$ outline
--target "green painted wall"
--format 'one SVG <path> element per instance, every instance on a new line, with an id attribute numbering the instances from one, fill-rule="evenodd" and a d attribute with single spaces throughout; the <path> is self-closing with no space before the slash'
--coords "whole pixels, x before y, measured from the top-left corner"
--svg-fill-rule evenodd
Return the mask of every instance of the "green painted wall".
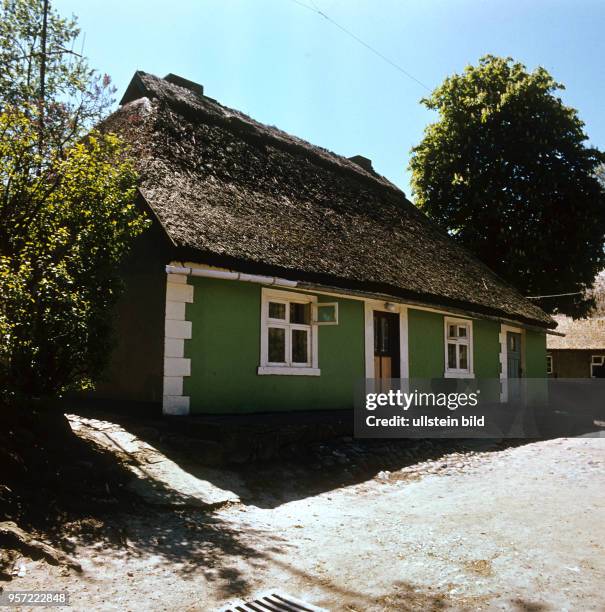
<path id="1" fill-rule="evenodd" d="M 251 412 L 348 408 L 352 406 L 355 386 L 365 373 L 364 340 L 364 303 L 358 300 L 339 299 L 339 325 L 319 327 L 319 358 L 320 376 L 258 376 L 257 371 L 260 355 L 261 303 L 261 286 L 256 284 L 194 277 L 189 280 L 195 288 L 194 304 L 187 304 L 186 318 L 193 323 L 193 338 L 185 342 L 185 357 L 191 358 L 192 375 L 184 378 L 184 394 L 191 398 L 191 412 L 196 413 L 247 413 Z M 423 379 L 442 378 L 444 370 L 444 318 L 441 314 L 408 308 L 408 325 L 410 378 Z M 473 320 L 474 370 L 477 379 L 498 379 L 500 374 L 499 351 L 500 323 L 486 320 Z M 544 333 L 526 331 L 526 377 L 541 378 L 546 376 L 546 342 Z M 336 298 L 317 295 L 319 301 L 335 301 Z"/>
<path id="2" fill-rule="evenodd" d="M 499 322 L 484 320 L 473 320 L 473 327 L 474 372 L 477 379 L 495 379 L 500 377 L 500 362 L 499 358 L 500 346 L 499 340 L 500 326 Z"/>
<path id="3" fill-rule="evenodd" d="M 527 330 L 525 338 L 526 356 L 526 369 L 525 376 L 528 378 L 546 378 L 546 333 Z"/>
<path id="4" fill-rule="evenodd" d="M 409 308 L 408 315 L 409 354 L 410 368 L 410 378 L 428 379 L 442 377 L 445 369 L 444 342 L 444 316 L 440 314 Z M 499 337 L 500 323 L 486 320 L 473 320 L 473 346 L 474 370 L 476 378 L 499 378 L 500 373 L 499 350 Z"/>
<path id="5" fill-rule="evenodd" d="M 186 318 L 192 322 L 192 339 L 185 342 L 185 357 L 191 358 L 191 376 L 184 379 L 184 394 L 191 397 L 191 411 L 199 413 L 241 413 L 245 412 L 347 408 L 352 407 L 355 384 L 364 377 L 364 302 L 322 296 L 318 296 L 318 301 L 339 301 L 339 325 L 319 327 L 319 358 L 320 376 L 258 376 L 257 371 L 260 355 L 261 286 L 253 283 L 239 282 L 192 277 L 190 281 L 194 287 L 194 304 L 187 304 Z"/>
<path id="6" fill-rule="evenodd" d="M 425 379 L 442 378 L 445 366 L 444 357 L 444 332 L 443 315 L 431 312 L 413 309 L 409 308 L 408 314 L 409 378 Z"/>

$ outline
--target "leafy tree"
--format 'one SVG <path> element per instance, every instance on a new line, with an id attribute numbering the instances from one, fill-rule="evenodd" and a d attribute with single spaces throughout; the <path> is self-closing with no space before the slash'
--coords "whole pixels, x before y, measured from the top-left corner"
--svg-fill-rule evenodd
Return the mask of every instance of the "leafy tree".
<path id="1" fill-rule="evenodd" d="M 597 179 L 598 179 L 602 186 L 603 190 L 605 190 L 605 164 L 602 164 L 597 168 L 596 173 Z"/>
<path id="2" fill-rule="evenodd" d="M 605 317 L 605 271 L 602 272 L 595 278 L 593 286 L 589 293 L 589 296 L 594 299 L 594 308 L 589 315 L 599 317 Z"/>
<path id="3" fill-rule="evenodd" d="M 533 296 L 577 292 L 582 294 L 539 301 L 544 308 L 581 316 L 592 306 L 584 291 L 591 286 L 596 273 L 604 267 L 605 196 L 595 176 L 596 169 L 605 159 L 604 153 L 585 145 L 584 125 L 573 108 L 564 105 L 554 92 L 562 88 L 543 67 L 528 73 L 525 66 L 508 58 L 485 56 L 478 64 L 448 78 L 422 103 L 439 113 L 438 120 L 426 128 L 423 141 L 411 151 L 412 183 L 416 204 L 457 240 L 468 248 L 490 267 L 526 295 Z"/>
<path id="4" fill-rule="evenodd" d="M 109 79 L 90 69 L 85 59 L 72 50 L 79 33 L 74 20 L 64 20 L 49 8 L 48 0 L 5 0 L 0 7 L 0 400 L 8 402 L 35 396 L 46 396 L 91 385 L 104 366 L 110 343 L 111 309 L 121 288 L 116 270 L 133 237 L 143 230 L 147 222 L 134 209 L 136 174 L 122 142 L 115 135 L 98 133 L 90 128 L 108 111 L 113 91 Z"/>

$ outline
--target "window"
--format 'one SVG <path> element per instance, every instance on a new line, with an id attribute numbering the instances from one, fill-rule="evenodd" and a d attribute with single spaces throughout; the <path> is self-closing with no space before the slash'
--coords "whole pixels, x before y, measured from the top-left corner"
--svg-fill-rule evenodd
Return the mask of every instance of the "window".
<path id="1" fill-rule="evenodd" d="M 605 377 L 605 355 L 592 355 L 591 360 L 591 368 L 590 373 L 592 378 L 600 378 Z"/>
<path id="2" fill-rule="evenodd" d="M 473 378 L 472 349 L 472 321 L 461 319 L 455 319 L 445 318 L 445 377 Z"/>
<path id="3" fill-rule="evenodd" d="M 546 360 L 546 369 L 547 375 L 551 375 L 553 372 L 553 359 L 552 355 L 548 354 L 547 353 Z"/>
<path id="4" fill-rule="evenodd" d="M 317 351 L 317 323 L 315 319 L 316 300 L 314 296 L 270 289 L 262 289 L 261 353 L 258 374 L 319 375 Z"/>

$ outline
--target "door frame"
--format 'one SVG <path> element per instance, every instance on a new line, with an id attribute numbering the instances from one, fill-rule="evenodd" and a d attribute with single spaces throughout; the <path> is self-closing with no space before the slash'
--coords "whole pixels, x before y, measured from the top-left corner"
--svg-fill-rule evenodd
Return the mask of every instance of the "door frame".
<path id="1" fill-rule="evenodd" d="M 400 367 L 397 373 L 399 378 L 405 379 L 409 378 L 408 334 L 408 307 L 403 304 L 378 300 L 365 300 L 364 305 L 365 331 L 364 337 L 365 347 L 365 375 L 366 379 L 372 379 L 375 377 L 374 360 L 374 310 L 399 314 L 399 343 Z M 392 305 L 388 310 L 386 304 Z"/>
<path id="2" fill-rule="evenodd" d="M 521 340 L 521 370 L 522 374 L 521 378 L 525 378 L 526 366 L 525 360 L 526 346 L 525 330 L 524 328 L 501 324 L 499 337 L 500 347 L 500 352 L 499 356 L 500 362 L 500 378 L 501 384 L 500 401 L 504 402 L 508 401 L 508 350 L 507 333 L 510 332 L 520 334 Z"/>

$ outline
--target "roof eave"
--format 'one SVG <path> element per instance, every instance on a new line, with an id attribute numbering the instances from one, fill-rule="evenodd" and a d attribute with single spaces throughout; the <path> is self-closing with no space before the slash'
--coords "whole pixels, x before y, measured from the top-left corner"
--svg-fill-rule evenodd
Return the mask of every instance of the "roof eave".
<path id="1" fill-rule="evenodd" d="M 516 323 L 538 328 L 545 332 L 556 327 L 556 323 L 553 319 L 548 323 L 533 318 L 515 316 L 500 310 L 465 301 L 429 294 L 422 294 L 380 283 L 374 283 L 299 270 L 282 268 L 274 265 L 239 259 L 232 257 L 185 247 L 176 246 L 173 252 L 177 261 L 194 261 L 202 264 L 259 275 L 275 276 L 297 281 L 309 289 L 315 288 L 327 291 L 339 292 L 366 298 L 400 300 L 411 304 L 445 310 L 452 312 Z"/>

